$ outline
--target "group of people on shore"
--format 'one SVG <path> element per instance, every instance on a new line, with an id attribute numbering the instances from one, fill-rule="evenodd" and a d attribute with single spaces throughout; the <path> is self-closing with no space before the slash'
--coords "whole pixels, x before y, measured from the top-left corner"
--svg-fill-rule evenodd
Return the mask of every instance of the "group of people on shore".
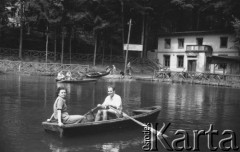
<path id="1" fill-rule="evenodd" d="M 57 97 L 53 105 L 53 113 L 49 119 L 46 120 L 49 122 L 51 122 L 53 120 L 57 121 L 59 126 L 61 127 L 62 126 L 65 124 L 74 124 L 83 122 L 83 120 L 87 118 L 86 117 L 85 115 L 69 115 L 68 113 L 66 101 L 67 90 L 63 87 L 59 87 L 58 89 L 57 87 L 56 95 Z M 113 86 L 108 86 L 107 89 L 108 96 L 107 96 L 102 104 L 98 104 L 96 108 L 98 110 L 96 114 L 94 122 L 95 121 L 106 120 L 108 119 L 108 115 L 111 114 L 115 115 L 117 117 L 122 117 L 122 100 L 120 96 L 115 93 L 115 87 Z"/>
<path id="2" fill-rule="evenodd" d="M 125 76 L 126 75 L 131 76 L 132 75 L 132 71 L 131 64 L 132 63 L 128 62 L 126 68 L 126 72 L 125 74 L 123 70 L 121 70 L 119 74 L 120 74 L 121 78 L 124 78 Z M 111 74 L 113 74 L 111 75 L 116 74 L 117 70 L 115 65 L 112 65 L 112 66 Z"/>

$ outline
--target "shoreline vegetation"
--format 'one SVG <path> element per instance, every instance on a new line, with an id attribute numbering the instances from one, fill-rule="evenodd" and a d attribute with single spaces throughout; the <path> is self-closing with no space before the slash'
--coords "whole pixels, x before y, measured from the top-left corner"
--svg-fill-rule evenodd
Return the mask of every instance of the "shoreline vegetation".
<path id="1" fill-rule="evenodd" d="M 117 67 L 116 71 L 112 73 L 112 72 L 108 75 L 103 77 L 103 79 L 113 79 L 134 80 L 151 81 L 156 82 L 177 83 L 181 83 L 198 84 L 205 85 L 220 86 L 225 87 L 240 88 L 240 75 L 233 75 L 234 79 L 233 78 L 225 80 L 227 78 L 217 80 L 217 79 L 212 80 L 208 79 L 201 79 L 185 78 L 158 77 L 153 70 L 147 69 L 147 65 L 140 65 L 136 64 L 132 65 L 132 75 L 130 76 L 127 75 L 123 78 L 121 78 L 120 71 L 124 71 L 124 63 L 120 63 L 98 64 L 96 66 L 92 66 L 90 62 L 88 63 L 85 62 L 84 65 L 80 64 L 69 64 L 51 63 L 31 62 L 17 61 L 13 61 L 9 60 L 5 56 L 4 60 L 0 60 L 0 74 L 22 74 L 26 75 L 49 76 L 56 76 L 60 70 L 70 70 L 74 71 L 75 70 L 87 72 L 91 72 L 104 71 L 106 67 L 114 65 Z M 218 74 L 222 77 L 224 75 Z M 228 75 L 229 78 L 232 75 Z M 172 71 L 168 71 L 168 73 L 170 72 Z"/>

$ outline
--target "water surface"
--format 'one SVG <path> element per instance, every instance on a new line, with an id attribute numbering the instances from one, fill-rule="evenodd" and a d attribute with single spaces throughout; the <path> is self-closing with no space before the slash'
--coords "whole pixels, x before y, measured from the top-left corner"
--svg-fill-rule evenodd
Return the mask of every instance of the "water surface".
<path id="1" fill-rule="evenodd" d="M 143 134 L 139 131 L 126 131 L 92 136 L 59 138 L 58 136 L 46 133 L 41 126 L 41 122 L 50 117 L 52 113 L 52 108 L 55 98 L 55 91 L 58 86 L 62 86 L 66 87 L 68 91 L 67 102 L 70 114 L 83 114 L 103 101 L 107 94 L 106 89 L 107 85 L 112 84 L 116 86 L 116 91 L 123 99 L 123 103 L 125 112 L 140 107 L 144 107 L 156 105 L 162 106 L 162 110 L 157 121 L 160 127 L 163 122 L 171 124 L 166 133 L 171 137 L 167 140 L 171 141 L 178 136 L 173 135 L 177 129 L 183 129 L 190 133 L 189 137 L 192 141 L 192 130 L 208 130 L 210 124 L 213 124 L 214 128 L 219 130 L 219 134 L 215 140 L 216 144 L 221 138 L 225 138 L 221 134 L 223 130 L 228 129 L 235 131 L 238 140 L 240 136 L 239 130 L 240 126 L 240 103 L 239 99 L 240 95 L 240 90 L 232 88 L 216 87 L 200 85 L 182 84 L 162 83 L 138 81 L 106 80 L 100 80 L 96 83 L 80 84 L 57 84 L 52 77 L 46 77 L 11 75 L 1 75 L 0 78 L 0 136 L 0 152 L 9 152 L 65 152 L 86 151 L 123 152 L 127 151 L 136 152 L 142 151 L 143 141 Z M 206 138 L 204 135 L 200 142 L 200 151 L 207 151 Z M 165 151 L 161 145 L 158 145 L 159 151 Z"/>

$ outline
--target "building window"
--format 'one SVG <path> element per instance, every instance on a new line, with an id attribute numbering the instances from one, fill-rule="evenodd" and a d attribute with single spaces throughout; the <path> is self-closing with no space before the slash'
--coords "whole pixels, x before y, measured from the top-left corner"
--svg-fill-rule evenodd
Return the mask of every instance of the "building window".
<path id="1" fill-rule="evenodd" d="M 164 55 L 164 66 L 169 67 L 170 67 L 170 55 Z"/>
<path id="2" fill-rule="evenodd" d="M 184 62 L 184 56 L 183 55 L 179 55 L 178 57 L 177 55 L 177 67 L 179 68 L 183 68 Z"/>
<path id="3" fill-rule="evenodd" d="M 165 49 L 170 49 L 171 47 L 171 39 L 165 39 Z"/>
<path id="4" fill-rule="evenodd" d="M 197 44 L 198 45 L 203 45 L 203 38 L 196 38 Z"/>
<path id="5" fill-rule="evenodd" d="M 178 41 L 178 48 L 184 48 L 184 39 L 183 38 L 179 38 Z"/>
<path id="6" fill-rule="evenodd" d="M 227 48 L 228 42 L 228 37 L 220 37 L 220 48 Z"/>

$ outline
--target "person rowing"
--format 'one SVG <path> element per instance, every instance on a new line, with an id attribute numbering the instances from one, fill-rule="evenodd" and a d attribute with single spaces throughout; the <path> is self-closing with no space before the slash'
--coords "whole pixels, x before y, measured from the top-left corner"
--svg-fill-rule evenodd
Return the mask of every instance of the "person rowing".
<path id="1" fill-rule="evenodd" d="M 114 110 L 111 109 L 107 106 L 111 106 L 115 108 L 120 111 L 122 111 L 122 100 L 120 96 L 116 94 L 115 93 L 115 87 L 111 86 L 108 86 L 107 91 L 108 89 L 108 95 L 105 99 L 103 103 L 104 104 L 99 104 L 96 106 L 100 108 L 97 113 L 95 119 L 95 121 L 100 121 L 101 117 L 101 115 L 103 120 L 107 120 L 108 116 L 108 113 L 111 113 L 117 116 L 117 117 L 121 117 L 121 115 L 119 115 L 119 113 Z"/>

